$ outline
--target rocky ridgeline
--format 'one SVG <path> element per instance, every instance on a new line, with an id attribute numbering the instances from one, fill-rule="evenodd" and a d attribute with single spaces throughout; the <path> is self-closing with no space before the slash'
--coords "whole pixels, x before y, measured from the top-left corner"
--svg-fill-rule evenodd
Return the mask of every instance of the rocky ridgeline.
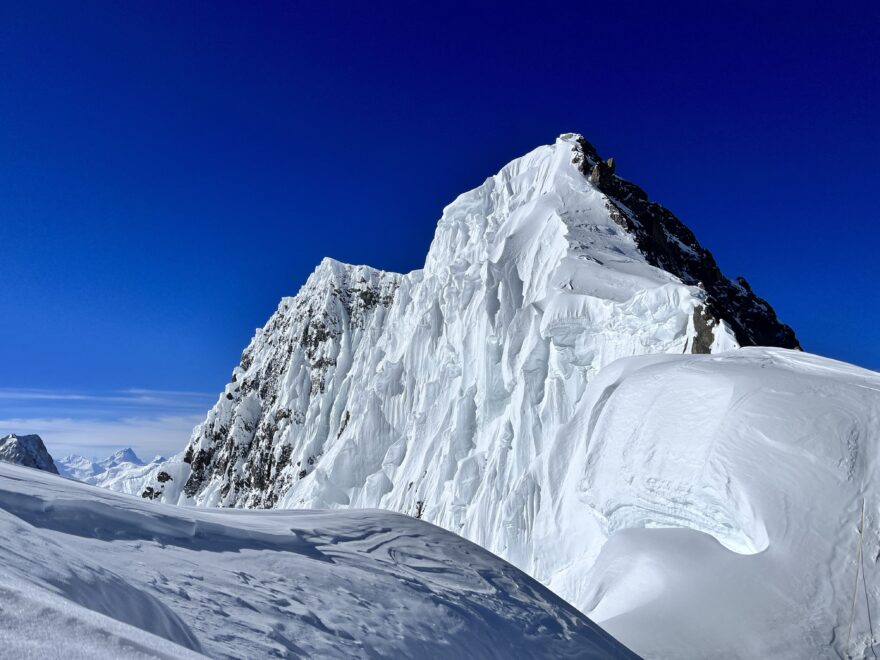
<path id="1" fill-rule="evenodd" d="M 11 434 L 0 438 L 0 461 L 16 464 L 58 474 L 58 471 L 52 458 L 39 435 L 21 435 Z"/>
<path id="2" fill-rule="evenodd" d="M 650 201 L 646 192 L 636 185 L 617 176 L 613 157 L 604 161 L 594 147 L 583 136 L 572 136 L 579 148 L 574 161 L 591 182 L 607 196 L 610 216 L 633 236 L 640 250 L 651 264 L 677 276 L 685 283 L 699 286 L 708 294 L 702 314 L 706 321 L 716 322 L 722 318 L 732 327 L 740 346 L 773 346 L 787 348 L 801 348 L 791 327 L 780 322 L 770 304 L 755 294 L 744 277 L 731 280 L 723 275 L 711 253 L 699 243 L 693 233 L 670 211 L 658 203 Z"/>

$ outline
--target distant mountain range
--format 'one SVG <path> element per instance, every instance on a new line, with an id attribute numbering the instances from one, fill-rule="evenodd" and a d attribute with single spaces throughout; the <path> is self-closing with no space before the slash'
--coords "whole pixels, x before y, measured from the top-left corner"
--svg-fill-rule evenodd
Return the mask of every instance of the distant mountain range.
<path id="1" fill-rule="evenodd" d="M 158 465 L 162 464 L 166 459 L 159 455 L 147 464 L 141 460 L 131 448 L 124 448 L 104 459 L 89 458 L 78 455 L 70 455 L 55 461 L 58 471 L 62 475 L 85 483 L 110 489 L 114 491 L 132 494 L 139 494 L 146 476 Z"/>

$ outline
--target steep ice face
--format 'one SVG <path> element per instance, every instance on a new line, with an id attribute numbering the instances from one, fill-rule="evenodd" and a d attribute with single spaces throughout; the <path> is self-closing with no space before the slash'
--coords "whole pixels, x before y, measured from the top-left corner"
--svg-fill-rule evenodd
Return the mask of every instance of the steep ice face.
<path id="1" fill-rule="evenodd" d="M 21 435 L 11 434 L 0 438 L 0 461 L 16 464 L 58 474 L 56 466 L 39 435 Z"/>

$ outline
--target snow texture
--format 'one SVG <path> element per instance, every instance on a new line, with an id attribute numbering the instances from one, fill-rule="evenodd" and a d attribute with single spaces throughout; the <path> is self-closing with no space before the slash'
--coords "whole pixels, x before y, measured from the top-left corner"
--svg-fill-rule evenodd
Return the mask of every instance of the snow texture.
<path id="1" fill-rule="evenodd" d="M 11 434 L 0 438 L 0 461 L 20 465 L 58 474 L 56 466 L 39 435 L 21 435 Z"/>
<path id="2" fill-rule="evenodd" d="M 319 657 L 636 658 L 569 605 L 523 573 L 475 545 L 427 523 L 403 515 L 377 511 L 325 511 L 255 512 L 187 509 L 155 503 L 13 465 L 0 465 L 0 654 L 16 658 L 73 658 Z"/>

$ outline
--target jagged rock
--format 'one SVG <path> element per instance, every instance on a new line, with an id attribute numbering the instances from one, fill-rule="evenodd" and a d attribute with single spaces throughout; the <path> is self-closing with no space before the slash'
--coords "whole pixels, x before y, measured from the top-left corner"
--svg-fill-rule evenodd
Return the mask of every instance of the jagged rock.
<path id="1" fill-rule="evenodd" d="M 590 181 L 599 188 L 603 188 L 610 184 L 612 178 L 615 172 L 614 158 L 610 158 L 606 161 L 599 161 L 594 164 L 590 174 Z"/>
<path id="2" fill-rule="evenodd" d="M 701 246 L 691 231 L 666 208 L 649 200 L 645 191 L 631 183 L 608 173 L 608 164 L 604 163 L 595 148 L 580 135 L 574 138 L 582 151 L 573 161 L 607 197 L 611 217 L 630 234 L 649 263 L 677 276 L 686 284 L 700 285 L 708 294 L 706 304 L 712 315 L 725 321 L 732 329 L 740 345 L 778 346 L 785 348 L 801 348 L 793 330 L 778 320 L 774 311 L 767 302 L 754 294 L 748 284 L 726 278 L 721 272 L 710 252 Z"/>
<path id="3" fill-rule="evenodd" d="M 0 438 L 0 461 L 21 465 L 57 474 L 58 470 L 39 435 L 21 435 L 11 434 Z"/>

